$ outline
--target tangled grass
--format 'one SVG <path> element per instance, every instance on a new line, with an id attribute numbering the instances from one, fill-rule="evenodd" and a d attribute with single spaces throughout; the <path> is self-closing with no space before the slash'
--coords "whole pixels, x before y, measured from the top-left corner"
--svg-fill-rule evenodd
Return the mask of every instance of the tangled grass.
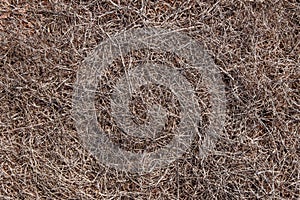
<path id="1" fill-rule="evenodd" d="M 48 1 L 2 0 L 0 4 L 0 178 L 0 199 L 300 199 L 300 89 L 300 53 L 299 22 L 300 4 L 296 0 L 268 1 L 254 1 L 225 0 L 202 2 L 197 0 L 193 1 L 115 1 Z M 202 43 L 221 71 L 226 88 L 226 108 L 227 114 L 226 125 L 212 152 L 205 158 L 200 157 L 192 150 L 167 168 L 140 176 L 111 169 L 101 164 L 84 148 L 74 127 L 71 113 L 73 88 L 77 72 L 83 60 L 100 42 L 121 31 L 139 27 L 157 27 L 182 32 Z"/>

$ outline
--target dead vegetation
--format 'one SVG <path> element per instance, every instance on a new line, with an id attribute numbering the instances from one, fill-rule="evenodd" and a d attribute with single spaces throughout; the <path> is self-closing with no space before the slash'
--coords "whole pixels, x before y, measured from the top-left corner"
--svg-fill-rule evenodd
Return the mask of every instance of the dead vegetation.
<path id="1" fill-rule="evenodd" d="M 300 193 L 300 91 L 300 53 L 299 22 L 300 4 L 296 0 L 270 1 L 240 1 L 236 0 L 204 1 L 124 1 L 120 0 L 94 1 L 42 1 L 2 0 L 0 4 L 0 175 L 0 199 L 300 199 Z M 226 85 L 227 111 L 226 127 L 213 152 L 203 159 L 192 151 L 166 169 L 142 176 L 118 172 L 101 165 L 81 144 L 71 116 L 73 87 L 76 77 L 76 73 L 84 58 L 102 41 L 119 32 L 136 27 L 158 27 L 181 31 L 202 43 L 222 72 L 223 80 Z"/>

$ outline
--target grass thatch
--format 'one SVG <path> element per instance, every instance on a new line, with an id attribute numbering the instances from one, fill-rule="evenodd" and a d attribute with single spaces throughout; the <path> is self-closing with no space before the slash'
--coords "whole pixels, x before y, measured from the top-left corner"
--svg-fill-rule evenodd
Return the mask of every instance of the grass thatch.
<path id="1" fill-rule="evenodd" d="M 257 0 L 241 1 L 237 0 L 219 1 L 124 1 L 120 0 L 94 1 L 51 1 L 1 0 L 0 5 L 0 194 L 0 199 L 300 199 L 300 193 L 300 51 L 299 24 L 300 3 L 295 0 L 269 1 Z M 222 72 L 223 80 L 226 85 L 227 115 L 226 126 L 213 151 L 204 159 L 191 152 L 168 168 L 141 176 L 119 172 L 101 165 L 81 144 L 71 116 L 73 87 L 76 77 L 76 73 L 84 58 L 102 41 L 117 33 L 135 27 L 158 27 L 181 31 L 202 43 Z"/>

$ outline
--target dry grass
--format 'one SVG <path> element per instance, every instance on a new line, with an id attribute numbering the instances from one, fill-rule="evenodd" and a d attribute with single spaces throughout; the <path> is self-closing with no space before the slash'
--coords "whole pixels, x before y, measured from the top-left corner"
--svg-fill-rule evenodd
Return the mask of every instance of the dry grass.
<path id="1" fill-rule="evenodd" d="M 300 82 L 300 54 L 299 21 L 300 5 L 296 0 L 266 1 L 210 1 L 206 3 L 199 1 L 121 1 L 44 1 L 1 0 L 0 5 L 0 160 L 0 199 L 300 199 L 300 193 Z M 119 172 L 101 165 L 84 148 L 80 142 L 71 117 L 73 85 L 75 81 L 77 70 L 88 53 L 92 51 L 98 43 L 116 33 L 134 27 L 160 27 L 179 30 L 202 42 L 224 75 L 222 80 L 226 83 L 227 107 L 228 116 L 223 134 L 218 141 L 214 152 L 204 159 L 198 158 L 192 151 L 168 168 L 149 174 L 141 176 Z"/>

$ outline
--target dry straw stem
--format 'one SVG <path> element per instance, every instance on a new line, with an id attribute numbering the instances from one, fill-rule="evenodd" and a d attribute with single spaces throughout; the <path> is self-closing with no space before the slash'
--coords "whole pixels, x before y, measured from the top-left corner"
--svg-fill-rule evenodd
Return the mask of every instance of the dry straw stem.
<path id="1" fill-rule="evenodd" d="M 123 1 L 119 0 L 97 1 L 16 1 L 5 0 L 0 2 L 0 189 L 0 199 L 300 199 L 300 143 L 299 139 L 300 101 L 300 68 L 299 20 L 300 7 L 299 2 L 291 0 L 273 1 L 170 1 Z M 226 85 L 227 111 L 226 126 L 213 151 L 205 158 L 198 157 L 196 145 L 179 160 L 167 168 L 141 176 L 116 171 L 101 164 L 82 146 L 71 117 L 73 87 L 76 77 L 76 73 L 83 60 L 100 42 L 121 31 L 136 27 L 158 27 L 182 32 L 202 43 L 212 57 L 222 73 Z"/>

